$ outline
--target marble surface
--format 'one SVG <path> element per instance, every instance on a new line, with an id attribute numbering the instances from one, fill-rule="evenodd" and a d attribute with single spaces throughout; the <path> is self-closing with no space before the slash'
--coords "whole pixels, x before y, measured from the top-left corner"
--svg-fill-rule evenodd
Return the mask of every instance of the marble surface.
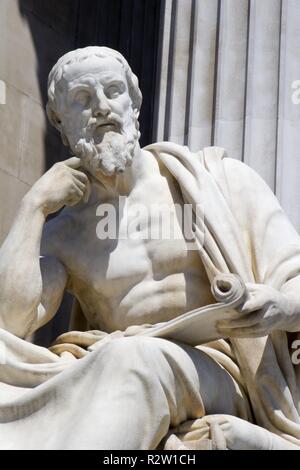
<path id="1" fill-rule="evenodd" d="M 69 52 L 56 63 L 49 75 L 47 114 L 72 156 L 56 164 L 35 182 L 23 198 L 11 229 L 0 250 L 0 340 L 4 346 L 5 362 L 0 369 L 0 447 L 34 449 L 152 449 L 162 446 L 166 448 L 299 449 L 300 441 L 299 411 L 296 404 L 298 370 L 292 363 L 288 348 L 288 334 L 300 331 L 300 300 L 299 293 L 300 239 L 269 187 L 252 169 L 226 154 L 223 148 L 211 146 L 195 152 L 175 143 L 163 142 L 140 149 L 138 120 L 142 99 L 137 79 L 120 53 L 104 47 L 89 47 Z M 214 303 L 210 286 L 215 276 L 230 273 L 240 276 L 248 293 L 242 304 L 232 312 L 230 318 L 216 323 L 221 339 L 195 347 L 141 334 L 153 326 L 173 319 L 188 311 Z M 55 316 L 65 290 L 72 293 L 75 299 L 71 331 L 64 333 L 49 350 L 29 343 L 23 339 Z M 176 207 L 189 205 L 196 211 L 197 204 L 204 205 L 204 218 L 195 217 L 192 248 L 178 218 Z M 115 234 L 106 238 L 98 218 L 104 206 L 118 217 Z M 154 230 L 167 218 L 174 220 L 174 232 L 149 238 L 149 223 Z M 63 208 L 58 216 L 45 224 L 47 216 Z"/>

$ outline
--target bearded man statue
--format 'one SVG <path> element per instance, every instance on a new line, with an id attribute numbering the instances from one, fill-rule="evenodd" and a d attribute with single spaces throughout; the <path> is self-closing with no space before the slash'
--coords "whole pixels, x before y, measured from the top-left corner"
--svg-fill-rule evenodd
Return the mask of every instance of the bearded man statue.
<path id="1" fill-rule="evenodd" d="M 271 191 L 258 175 L 246 165 L 227 156 L 223 148 L 211 147 L 195 152 L 167 141 L 140 148 L 138 119 L 142 98 L 137 79 L 120 53 L 104 47 L 89 47 L 66 53 L 49 74 L 47 115 L 73 156 L 57 163 L 34 184 L 23 199 L 13 225 L 0 250 L 0 339 L 3 351 L 0 372 L 0 449 L 149 449 L 164 448 L 300 449 L 299 367 L 291 361 L 291 346 L 300 329 L 300 239 Z M 180 317 L 187 312 L 215 304 L 210 284 L 217 274 L 238 276 L 246 286 L 247 296 L 231 317 L 217 323 L 218 337 L 198 345 L 165 337 L 153 337 L 143 333 Z M 65 291 L 75 296 L 72 325 L 49 349 L 29 343 L 26 338 L 55 316 Z M 195 243 L 192 250 L 176 215 L 176 206 L 204 206 L 204 223 L 193 217 Z M 147 216 L 154 204 L 159 209 L 150 219 L 155 229 L 161 220 L 173 216 L 177 237 L 146 237 L 150 222 Z M 103 206 L 112 208 L 117 219 L 115 236 L 99 236 L 98 223 Z M 46 223 L 47 216 L 60 210 L 59 214 Z M 136 211 L 137 204 L 145 210 Z"/>

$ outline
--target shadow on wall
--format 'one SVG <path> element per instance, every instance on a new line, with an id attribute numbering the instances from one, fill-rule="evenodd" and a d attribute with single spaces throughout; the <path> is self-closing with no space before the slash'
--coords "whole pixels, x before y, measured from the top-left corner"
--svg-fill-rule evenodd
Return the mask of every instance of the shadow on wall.
<path id="1" fill-rule="evenodd" d="M 45 109 L 47 98 L 47 79 L 50 69 L 62 54 L 77 47 L 84 47 L 90 45 L 104 45 L 119 50 L 126 58 L 139 79 L 143 97 L 143 104 L 140 117 L 141 145 L 146 145 L 152 141 L 154 106 L 159 36 L 159 22 L 164 0 L 53 0 L 46 2 L 39 0 L 18 0 L 21 15 L 28 23 L 36 53 L 37 63 L 37 72 L 42 103 Z M 69 316 L 66 312 L 70 312 L 72 301 L 72 297 L 66 293 L 61 307 L 54 319 L 38 331 L 35 336 L 35 343 L 47 346 L 62 332 L 68 328 Z M 58 132 L 47 123 L 44 139 L 44 147 L 45 169 L 49 169 L 56 161 L 68 158 L 68 151 L 63 147 Z"/>
<path id="2" fill-rule="evenodd" d="M 76 29 L 77 13 L 73 6 L 78 3 L 73 0 L 52 0 L 48 2 L 36 0 L 19 0 L 19 8 L 22 16 L 27 22 L 30 29 L 32 40 L 36 54 L 36 71 L 39 85 L 42 104 L 45 110 L 47 99 L 47 79 L 49 71 L 59 57 L 69 50 L 76 46 Z M 63 299 L 62 304 L 55 318 L 36 333 L 34 338 L 34 342 L 41 345 L 48 346 L 58 334 L 68 328 L 69 320 L 69 314 L 72 304 L 72 295 L 66 294 Z M 63 146 L 58 132 L 47 121 L 44 138 L 44 166 L 45 170 L 49 169 L 55 162 L 68 158 L 68 150 Z"/>
<path id="3" fill-rule="evenodd" d="M 59 57 L 69 50 L 75 47 L 76 43 L 75 37 L 76 25 L 76 11 L 74 11 L 74 5 L 78 2 L 70 0 L 51 0 L 51 2 L 45 2 L 37 0 L 18 0 L 20 12 L 22 16 L 27 22 L 29 26 L 36 54 L 36 71 L 38 79 L 42 104 L 45 108 L 47 100 L 47 79 L 49 71 Z M 58 132 L 47 122 L 47 126 L 45 134 L 44 156 L 45 160 L 45 169 L 49 169 L 55 162 L 66 157 L 68 152 L 62 147 Z"/>

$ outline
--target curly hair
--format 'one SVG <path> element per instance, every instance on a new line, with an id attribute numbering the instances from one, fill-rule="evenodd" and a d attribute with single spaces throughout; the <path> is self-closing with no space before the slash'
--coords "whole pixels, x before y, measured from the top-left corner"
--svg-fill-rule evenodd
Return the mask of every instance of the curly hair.
<path id="1" fill-rule="evenodd" d="M 62 78 L 65 71 L 72 64 L 81 62 L 91 57 L 108 58 L 114 58 L 121 64 L 124 70 L 128 86 L 129 93 L 133 104 L 133 109 L 139 113 L 142 101 L 142 95 L 139 87 L 138 78 L 133 73 L 127 61 L 119 52 L 107 47 L 93 46 L 89 46 L 87 47 L 78 49 L 68 52 L 60 58 L 49 73 L 48 82 L 48 101 L 46 109 L 49 120 L 54 127 L 59 128 L 60 123 L 56 95 L 56 86 Z"/>

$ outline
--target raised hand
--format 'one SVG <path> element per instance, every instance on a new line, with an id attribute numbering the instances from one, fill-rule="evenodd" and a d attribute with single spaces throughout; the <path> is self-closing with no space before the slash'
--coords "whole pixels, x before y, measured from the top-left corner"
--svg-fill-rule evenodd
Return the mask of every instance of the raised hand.
<path id="1" fill-rule="evenodd" d="M 54 164 L 33 186 L 26 196 L 32 200 L 34 204 L 41 208 L 45 215 L 55 212 L 65 206 L 73 206 L 80 202 L 87 202 L 90 195 L 90 183 L 88 177 L 84 172 L 79 170 L 82 161 L 76 157 L 72 157 L 67 160 Z"/>

